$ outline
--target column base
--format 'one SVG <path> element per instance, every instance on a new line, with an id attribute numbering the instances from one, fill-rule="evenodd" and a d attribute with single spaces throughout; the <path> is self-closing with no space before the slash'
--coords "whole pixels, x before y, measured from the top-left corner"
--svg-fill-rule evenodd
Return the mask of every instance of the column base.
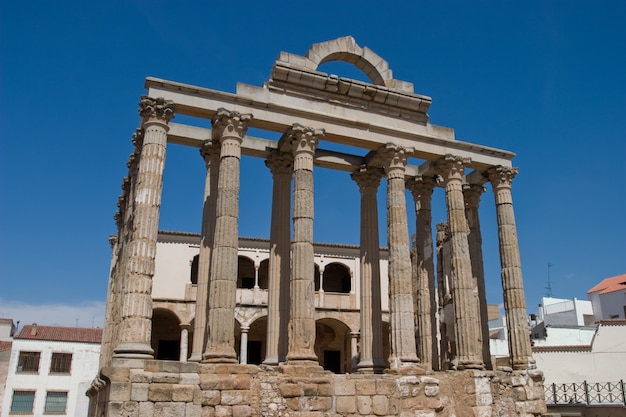
<path id="1" fill-rule="evenodd" d="M 231 348 L 217 350 L 219 349 L 212 349 L 204 353 L 202 357 L 202 363 L 226 363 L 230 364 L 239 362 L 237 359 L 235 351 Z"/>
<path id="2" fill-rule="evenodd" d="M 202 354 L 198 353 L 192 353 L 192 354 L 188 359 L 189 362 L 201 362 L 202 360 Z"/>
<path id="3" fill-rule="evenodd" d="M 113 357 L 121 358 L 144 359 L 154 359 L 154 352 L 152 348 L 148 345 L 143 343 L 122 343 L 114 349 Z"/>

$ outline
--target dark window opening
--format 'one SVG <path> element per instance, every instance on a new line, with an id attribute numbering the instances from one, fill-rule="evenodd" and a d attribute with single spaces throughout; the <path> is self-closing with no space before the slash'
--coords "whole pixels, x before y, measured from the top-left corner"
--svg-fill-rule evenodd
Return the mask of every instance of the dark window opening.
<path id="1" fill-rule="evenodd" d="M 324 369 L 330 371 L 334 373 L 341 373 L 341 352 L 337 350 L 324 350 Z"/>
<path id="2" fill-rule="evenodd" d="M 11 406 L 10 412 L 15 413 L 32 413 L 34 401 L 35 391 L 14 391 Z"/>
<path id="3" fill-rule="evenodd" d="M 39 366 L 40 356 L 40 352 L 20 352 L 18 362 L 17 372 L 38 372 Z"/>
<path id="4" fill-rule="evenodd" d="M 66 413 L 67 396 L 67 392 L 47 392 L 46 401 L 44 411 L 46 413 Z"/>
<path id="5" fill-rule="evenodd" d="M 198 283 L 199 260 L 199 255 L 195 255 L 197 256 L 194 256 L 191 264 L 191 269 L 190 280 L 192 284 L 197 285 Z"/>
<path id="6" fill-rule="evenodd" d="M 262 341 L 248 341 L 248 350 L 247 363 L 249 364 L 260 365 L 262 362 L 261 354 L 262 350 Z"/>
<path id="7" fill-rule="evenodd" d="M 52 356 L 50 369 L 50 373 L 70 373 L 71 367 L 72 357 L 72 353 L 54 353 L 53 351 Z"/>
<path id="8" fill-rule="evenodd" d="M 178 361 L 180 354 L 180 344 L 178 340 L 159 340 L 158 345 L 157 355 L 156 359 L 165 360 L 171 360 Z"/>

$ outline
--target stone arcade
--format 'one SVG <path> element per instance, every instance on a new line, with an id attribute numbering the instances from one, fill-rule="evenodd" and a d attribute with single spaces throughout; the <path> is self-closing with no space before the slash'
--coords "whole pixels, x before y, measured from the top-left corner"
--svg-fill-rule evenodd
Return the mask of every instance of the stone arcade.
<path id="1" fill-rule="evenodd" d="M 545 412 L 541 371 L 534 369 L 527 326 L 522 276 L 510 187 L 517 170 L 511 166 L 512 153 L 455 140 L 453 130 L 429 124 L 427 112 L 432 99 L 413 93 L 413 84 L 394 79 L 386 61 L 350 37 L 314 44 L 304 56 L 281 52 L 267 83 L 260 87 L 239 84 L 234 94 L 152 78 L 146 80 L 148 94 L 140 99 L 141 126 L 133 137 L 134 148 L 117 213 L 118 234 L 112 239 L 113 253 L 100 372 L 89 391 L 91 416 L 294 416 L 307 417 L 362 416 L 538 416 Z M 180 360 L 162 360 L 155 353 L 153 318 L 159 301 L 153 298 L 159 215 L 166 148 L 169 142 L 199 148 L 206 165 L 206 184 L 201 233 L 197 238 L 197 279 L 186 322 L 180 324 Z M 315 166 L 349 172 L 361 194 L 361 246 L 352 250 L 357 261 L 358 297 L 352 304 L 353 325 L 346 334 L 349 358 L 337 374 L 322 367 L 315 331 L 325 285 L 316 260 L 321 250 L 313 242 L 313 178 Z M 266 247 L 267 298 L 262 308 L 242 306 L 238 227 L 241 154 L 263 158 L 273 177 L 271 232 Z M 510 364 L 492 369 L 488 345 L 487 311 L 477 204 L 488 182 L 495 197 L 504 299 L 510 346 Z M 266 319 L 262 364 L 246 364 L 249 324 L 241 322 L 241 310 L 251 307 Z M 319 64 L 336 60 L 352 63 L 369 77 L 371 84 L 317 72 Z M 382 177 L 387 183 L 388 250 L 380 251 L 376 194 Z M 434 187 L 444 187 L 448 221 L 436 227 L 437 242 L 434 246 L 430 204 Z M 413 194 L 417 223 L 412 249 L 409 240 L 405 188 Z M 364 156 L 334 152 L 317 147 L 320 140 L 362 148 Z M 212 129 L 170 122 L 176 114 L 212 120 Z M 246 136 L 248 126 L 282 134 L 278 141 Z M 408 157 L 423 161 L 416 165 L 408 165 Z M 439 325 L 436 317 L 448 315 Z"/>

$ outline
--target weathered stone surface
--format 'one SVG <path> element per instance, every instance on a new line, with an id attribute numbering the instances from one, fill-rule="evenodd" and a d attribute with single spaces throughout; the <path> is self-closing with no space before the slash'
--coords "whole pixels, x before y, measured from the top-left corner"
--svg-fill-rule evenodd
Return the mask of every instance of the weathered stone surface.
<path id="1" fill-rule="evenodd" d="M 152 384 L 149 386 L 148 397 L 149 400 L 155 402 L 163 402 L 172 401 L 173 393 L 173 384 Z"/>
<path id="2" fill-rule="evenodd" d="M 357 409 L 356 402 L 356 397 L 352 395 L 350 396 L 341 396 L 336 398 L 336 411 L 341 414 L 355 413 Z"/>
<path id="3" fill-rule="evenodd" d="M 133 383 L 131 387 L 131 401 L 148 401 L 148 395 L 149 383 Z"/>

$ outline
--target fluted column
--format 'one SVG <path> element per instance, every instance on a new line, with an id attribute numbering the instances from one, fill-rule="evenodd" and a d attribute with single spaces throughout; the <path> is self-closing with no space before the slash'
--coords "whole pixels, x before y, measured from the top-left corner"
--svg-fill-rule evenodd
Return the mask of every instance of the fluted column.
<path id="1" fill-rule="evenodd" d="M 291 182 L 293 170 L 293 156 L 288 153 L 274 151 L 265 162 L 272 174 L 273 180 L 272 207 L 270 239 L 269 274 L 268 315 L 265 364 L 275 365 L 285 360 L 288 347 L 287 340 L 289 316 L 290 236 L 290 200 Z"/>
<path id="2" fill-rule="evenodd" d="M 414 312 L 411 279 L 411 264 L 408 225 L 405 194 L 405 182 L 404 177 L 409 149 L 391 144 L 387 144 L 378 151 L 387 177 L 388 242 L 389 250 L 389 298 L 391 344 L 390 363 L 391 368 L 398 368 L 419 362 L 416 352 Z"/>
<path id="3" fill-rule="evenodd" d="M 154 273 L 154 261 L 156 249 L 167 136 L 169 122 L 173 117 L 173 102 L 142 95 L 139 112 L 142 118 L 143 140 L 138 168 L 134 204 L 133 231 L 130 244 L 130 250 L 123 293 L 121 328 L 119 336 L 120 342 L 114 350 L 116 356 L 130 358 L 151 358 L 154 352 L 151 347 L 152 287 L 152 280 Z"/>
<path id="4" fill-rule="evenodd" d="M 513 369 L 526 369 L 530 366 L 534 366 L 530 343 L 526 317 L 526 307 L 517 234 L 511 192 L 512 181 L 519 170 L 500 166 L 489 169 L 488 173 L 495 197 L 501 264 L 501 275 L 507 323 L 509 350 Z"/>
<path id="5" fill-rule="evenodd" d="M 451 247 L 451 272 L 453 292 L 457 356 L 454 361 L 457 369 L 484 369 L 481 346 L 479 342 L 480 334 L 480 325 L 478 313 L 477 295 L 474 291 L 474 287 L 468 241 L 468 232 L 462 188 L 465 165 L 470 162 L 467 158 L 446 155 L 437 164 L 444 181 Z"/>
<path id="6" fill-rule="evenodd" d="M 315 336 L 314 299 L 314 260 L 313 237 L 314 200 L 313 187 L 313 159 L 319 136 L 323 136 L 324 130 L 301 126 L 296 124 L 290 131 L 292 151 L 294 159 L 293 224 L 294 234 L 292 244 L 292 269 L 290 290 L 291 300 L 289 331 L 289 351 L 286 360 L 291 363 L 298 362 L 317 361 L 317 356 L 314 351 Z"/>
<path id="7" fill-rule="evenodd" d="M 479 316 L 481 328 L 481 333 L 480 342 L 482 346 L 483 361 L 488 369 L 492 369 L 489 340 L 488 312 L 485 285 L 482 246 L 482 240 L 478 210 L 481 195 L 485 190 L 484 186 L 476 184 L 468 184 L 463 186 L 463 191 L 465 206 L 465 212 L 469 230 L 468 239 L 473 278 L 475 282 L 478 292 Z"/>
<path id="8" fill-rule="evenodd" d="M 214 137 L 220 142 L 220 158 L 215 221 L 214 246 L 211 254 L 208 325 L 208 336 L 207 347 L 203 356 L 204 362 L 233 363 L 237 361 L 234 345 L 234 312 L 236 301 L 236 293 L 238 258 L 238 230 L 241 144 L 252 115 L 219 109 L 212 124 Z"/>
<path id="9" fill-rule="evenodd" d="M 360 344 L 361 348 L 359 361 L 357 367 L 360 372 L 369 373 L 378 372 L 385 367 L 383 355 L 381 298 L 380 265 L 377 201 L 376 197 L 380 179 L 383 174 L 380 169 L 369 167 L 363 167 L 351 175 L 352 179 L 358 184 L 361 196 L 360 247 Z"/>
<path id="10" fill-rule="evenodd" d="M 207 139 L 200 150 L 200 153 L 205 162 L 206 170 L 200 246 L 198 265 L 198 272 L 197 291 L 192 354 L 189 361 L 200 362 L 206 345 L 207 335 L 207 320 L 208 311 L 207 306 L 210 277 L 211 252 L 214 242 L 215 220 L 218 181 L 219 151 L 219 144 Z"/>
<path id="11" fill-rule="evenodd" d="M 426 369 L 438 368 L 434 361 L 437 356 L 435 311 L 436 313 L 434 259 L 433 252 L 431 202 L 435 182 L 432 178 L 419 176 L 412 179 L 407 183 L 407 187 L 411 192 L 414 199 L 416 218 L 415 247 L 415 258 L 417 290 L 414 295 L 416 296 L 417 354 Z"/>

